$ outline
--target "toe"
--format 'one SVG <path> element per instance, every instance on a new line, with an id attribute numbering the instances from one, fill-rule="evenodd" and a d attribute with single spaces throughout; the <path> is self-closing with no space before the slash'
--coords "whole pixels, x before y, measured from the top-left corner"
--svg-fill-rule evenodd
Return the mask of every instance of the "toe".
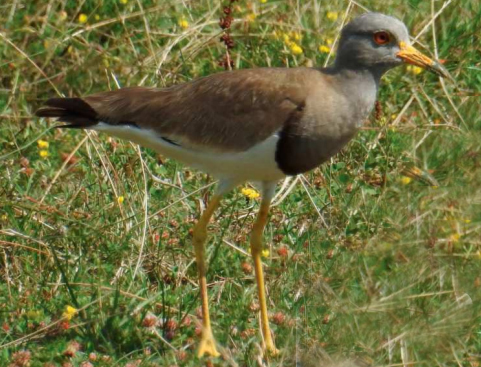
<path id="1" fill-rule="evenodd" d="M 201 340 L 197 354 L 198 357 L 200 358 L 207 354 L 213 357 L 217 357 L 221 355 L 220 354 L 217 350 L 216 348 L 215 341 L 212 335 L 203 335 L 202 339 Z"/>

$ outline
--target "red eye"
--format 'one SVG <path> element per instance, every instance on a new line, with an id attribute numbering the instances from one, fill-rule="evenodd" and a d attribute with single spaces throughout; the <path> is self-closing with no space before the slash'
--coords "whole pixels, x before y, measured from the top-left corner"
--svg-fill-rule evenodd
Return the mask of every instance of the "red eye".
<path id="1" fill-rule="evenodd" d="M 379 31 L 381 32 L 376 32 L 373 37 L 376 44 L 380 45 L 384 45 L 391 42 L 391 37 L 389 33 L 384 31 Z"/>

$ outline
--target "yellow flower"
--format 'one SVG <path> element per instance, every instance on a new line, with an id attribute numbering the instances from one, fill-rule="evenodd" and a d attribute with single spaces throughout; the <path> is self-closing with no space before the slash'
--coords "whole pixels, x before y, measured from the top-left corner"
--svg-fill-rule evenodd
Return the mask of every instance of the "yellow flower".
<path id="1" fill-rule="evenodd" d="M 299 32 L 293 31 L 290 34 L 290 38 L 291 36 L 294 40 L 299 41 L 301 40 L 302 36 Z"/>
<path id="2" fill-rule="evenodd" d="M 326 38 L 326 39 L 325 41 L 328 46 L 331 46 L 333 44 L 334 40 L 333 38 Z"/>
<path id="3" fill-rule="evenodd" d="M 42 141 L 41 139 L 37 141 L 38 148 L 43 149 L 48 149 L 49 147 L 49 143 L 47 141 L 43 140 Z"/>
<path id="4" fill-rule="evenodd" d="M 260 2 L 264 4 L 265 3 L 267 3 L 267 0 L 260 0 Z"/>
<path id="5" fill-rule="evenodd" d="M 124 5 L 128 3 L 128 0 L 119 0 L 120 3 Z"/>
<path id="6" fill-rule="evenodd" d="M 40 150 L 39 155 L 41 156 L 39 157 L 46 158 L 49 156 L 49 152 L 46 150 Z"/>
<path id="7" fill-rule="evenodd" d="M 121 204 L 124 202 L 124 196 L 119 196 L 117 199 L 118 203 Z"/>
<path id="8" fill-rule="evenodd" d="M 336 21 L 338 18 L 338 14 L 337 12 L 329 11 L 328 11 L 326 15 L 327 18 L 331 21 Z"/>
<path id="9" fill-rule="evenodd" d="M 283 33 L 282 35 L 284 43 L 287 45 L 290 45 L 291 42 L 290 37 L 287 33 Z"/>
<path id="10" fill-rule="evenodd" d="M 412 65 L 408 65 L 407 67 L 407 71 L 412 74 L 415 75 L 417 75 L 421 73 L 424 69 L 418 66 Z"/>
<path id="11" fill-rule="evenodd" d="M 181 18 L 180 20 L 179 18 L 178 25 L 183 29 L 187 29 L 189 27 L 189 23 L 188 22 L 185 18 Z"/>
<path id="12" fill-rule="evenodd" d="M 289 45 L 291 52 L 295 55 L 299 55 L 303 53 L 303 49 L 297 44 L 295 42 L 291 42 L 291 44 Z"/>
<path id="13" fill-rule="evenodd" d="M 78 312 L 79 311 L 75 308 L 69 305 L 68 304 L 65 308 L 65 310 L 62 315 L 62 317 L 68 319 L 66 320 L 71 320 Z"/>
<path id="14" fill-rule="evenodd" d="M 96 15 L 95 13 L 94 18 L 96 21 L 100 20 L 100 17 L 97 13 Z"/>
<path id="15" fill-rule="evenodd" d="M 87 15 L 83 13 L 82 13 L 80 14 L 79 14 L 78 18 L 78 22 L 82 24 L 86 23 L 88 19 Z"/>
<path id="16" fill-rule="evenodd" d="M 329 47 L 325 45 L 320 45 L 319 48 L 318 48 L 321 53 L 329 53 L 331 51 L 330 47 Z"/>
<path id="17" fill-rule="evenodd" d="M 453 243 L 457 243 L 459 241 L 460 237 L 461 237 L 459 233 L 454 233 L 456 234 L 452 234 L 449 238 Z"/>
<path id="18" fill-rule="evenodd" d="M 411 184 L 412 178 L 405 176 L 404 175 L 401 179 L 401 183 L 404 185 L 408 185 L 410 182 Z"/>
<path id="19" fill-rule="evenodd" d="M 255 199 L 259 197 L 261 195 L 256 190 L 249 188 L 242 188 L 241 191 L 241 193 L 245 196 L 250 199 Z"/>
<path id="20" fill-rule="evenodd" d="M 246 18 L 247 18 L 247 21 L 251 22 L 255 21 L 255 20 L 257 16 L 255 13 L 252 13 L 248 14 Z"/>
<path id="21" fill-rule="evenodd" d="M 261 251 L 261 256 L 266 258 L 269 257 L 270 253 L 271 252 L 267 249 L 265 249 Z M 250 246 L 247 250 L 248 253 L 251 254 L 252 254 L 252 252 Z"/>
<path id="22" fill-rule="evenodd" d="M 471 223 L 471 219 L 464 219 L 464 223 L 468 224 Z"/>

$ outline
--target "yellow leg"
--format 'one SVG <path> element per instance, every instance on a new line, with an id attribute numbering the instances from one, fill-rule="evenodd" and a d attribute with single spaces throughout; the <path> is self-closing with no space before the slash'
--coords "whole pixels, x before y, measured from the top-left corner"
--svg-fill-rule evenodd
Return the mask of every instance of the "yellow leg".
<path id="1" fill-rule="evenodd" d="M 210 202 L 197 223 L 194 228 L 193 235 L 193 243 L 195 251 L 197 265 L 198 269 L 202 308 L 203 323 L 201 340 L 197 354 L 199 358 L 207 354 L 215 357 L 220 355 L 216 348 L 215 341 L 212 332 L 210 321 L 206 277 L 205 250 L 205 244 L 207 236 L 207 226 L 215 210 L 219 205 L 221 197 L 220 195 L 215 195 Z"/>
<path id="2" fill-rule="evenodd" d="M 267 312 L 267 306 L 265 292 L 265 288 L 261 257 L 262 249 L 262 235 L 267 222 L 270 205 L 270 197 L 262 200 L 261 206 L 255 223 L 254 224 L 251 236 L 251 253 L 253 258 L 258 289 L 258 296 L 260 305 L 262 333 L 265 345 L 264 346 L 270 354 L 274 355 L 278 353 L 271 336 Z"/>

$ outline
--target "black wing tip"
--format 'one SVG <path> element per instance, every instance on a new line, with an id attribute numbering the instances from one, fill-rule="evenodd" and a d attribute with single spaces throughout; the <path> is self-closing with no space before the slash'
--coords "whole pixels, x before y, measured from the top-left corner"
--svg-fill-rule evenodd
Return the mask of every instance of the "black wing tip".
<path id="1" fill-rule="evenodd" d="M 66 125 L 55 126 L 58 128 L 88 128 L 98 124 L 98 119 L 96 111 L 86 102 L 80 98 L 51 98 L 46 101 L 44 106 L 37 110 L 35 113 L 36 117 L 55 118 L 61 122 L 66 122 Z"/>
<path id="2" fill-rule="evenodd" d="M 54 126 L 54 128 L 59 129 L 84 129 L 94 125 L 96 124 L 91 125 L 87 125 L 73 124 L 64 124 L 66 125 L 62 125 Z"/>
<path id="3" fill-rule="evenodd" d="M 49 107 L 41 107 L 35 112 L 35 116 L 40 117 L 59 117 L 66 111 L 63 109 Z"/>

